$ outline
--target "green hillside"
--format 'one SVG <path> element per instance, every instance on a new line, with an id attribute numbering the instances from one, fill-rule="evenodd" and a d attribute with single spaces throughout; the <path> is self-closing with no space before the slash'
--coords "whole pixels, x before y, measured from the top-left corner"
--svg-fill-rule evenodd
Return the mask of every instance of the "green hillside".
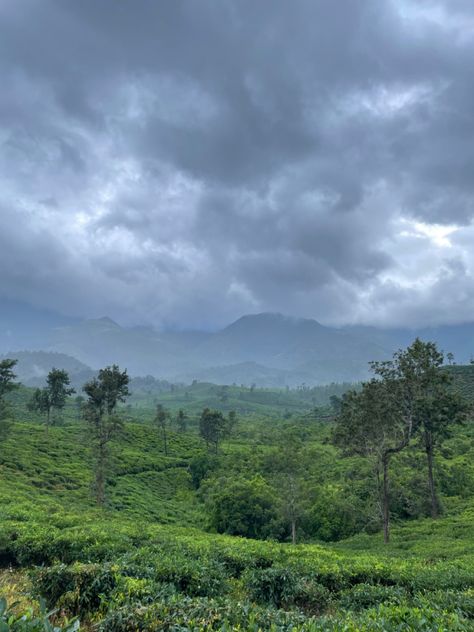
<path id="1" fill-rule="evenodd" d="M 428 518 L 424 457 L 415 443 L 394 461 L 392 487 L 394 524 L 391 544 L 383 546 L 374 498 L 370 465 L 361 457 L 343 457 L 330 441 L 331 425 L 325 409 L 314 410 L 328 403 L 329 396 L 345 389 L 341 386 L 309 392 L 249 389 L 199 384 L 158 394 L 142 385 L 121 409 L 126 426 L 111 443 L 105 508 L 96 508 L 91 490 L 93 457 L 89 432 L 71 398 L 60 421 L 46 433 L 41 417 L 25 408 L 32 390 L 23 388 L 10 395 L 16 418 L 0 448 L 0 589 L 9 603 L 20 602 L 4 615 L 0 600 L 0 622 L 10 620 L 6 630 L 23 630 L 18 617 L 26 612 L 32 629 L 44 629 L 38 598 L 46 599 L 45 608 L 57 609 L 51 620 L 66 630 L 68 618 L 81 620 L 81 629 L 106 631 L 159 630 L 474 630 L 474 428 L 470 422 L 456 429 L 437 456 L 436 466 L 443 516 L 435 521 Z M 227 411 L 238 408 L 239 419 L 231 437 L 223 443 L 217 456 L 208 453 L 198 434 L 197 414 L 205 404 Z M 268 517 L 257 540 L 242 537 L 245 528 L 229 521 L 221 528 L 226 500 L 230 495 L 233 507 L 258 501 L 258 489 L 264 489 L 271 505 L 259 505 Z M 301 473 L 298 493 L 304 500 L 298 523 L 298 544 L 293 545 L 284 506 L 289 497 L 282 478 L 282 455 L 294 455 Z M 187 432 L 180 432 L 170 423 L 166 456 L 160 429 L 153 424 L 153 407 L 157 401 L 174 413 L 182 407 L 190 417 Z M 470 368 L 453 367 L 458 382 L 468 386 Z"/>

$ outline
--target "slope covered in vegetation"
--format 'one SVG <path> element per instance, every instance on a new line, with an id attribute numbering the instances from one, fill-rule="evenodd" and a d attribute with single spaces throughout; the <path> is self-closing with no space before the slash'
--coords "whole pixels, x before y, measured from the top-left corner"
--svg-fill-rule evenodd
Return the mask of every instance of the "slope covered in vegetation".
<path id="1" fill-rule="evenodd" d="M 429 518 L 424 457 L 416 440 L 394 460 L 391 492 L 393 527 L 390 545 L 383 545 L 373 474 L 368 460 L 358 456 L 344 457 L 330 441 L 332 429 L 327 410 L 315 411 L 311 401 L 285 418 L 271 407 L 298 395 L 265 391 L 254 393 L 265 401 L 267 414 L 240 415 L 232 434 L 214 455 L 199 436 L 196 412 L 209 394 L 222 398 L 221 386 L 198 385 L 186 409 L 181 390 L 161 394 L 159 401 L 172 411 L 167 430 L 167 455 L 161 428 L 154 423 L 149 393 L 136 394 L 131 409 L 125 405 L 119 411 L 129 421 L 111 442 L 105 508 L 96 508 L 93 492 L 93 455 L 89 430 L 80 417 L 72 397 L 57 423 L 46 432 L 41 416 L 25 408 L 32 391 L 23 388 L 11 394 L 16 418 L 0 446 L 0 594 L 20 604 L 12 608 L 0 602 L 0 619 L 6 630 L 42 629 L 49 609 L 58 610 L 49 619 L 64 629 L 80 620 L 82 628 L 108 631 L 165 630 L 474 630 L 474 429 L 471 422 L 456 428 L 436 454 L 436 474 L 443 514 L 437 521 Z M 176 427 L 176 411 L 183 405 L 187 418 L 186 431 Z M 291 520 L 296 522 L 297 545 L 291 544 Z M 241 391 L 229 387 L 229 400 Z M 45 599 L 43 613 L 37 599 Z"/>

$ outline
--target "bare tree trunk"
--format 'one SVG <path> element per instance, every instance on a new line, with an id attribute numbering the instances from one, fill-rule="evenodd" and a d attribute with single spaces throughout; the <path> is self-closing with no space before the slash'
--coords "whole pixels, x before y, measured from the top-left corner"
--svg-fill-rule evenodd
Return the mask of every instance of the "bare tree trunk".
<path id="1" fill-rule="evenodd" d="M 388 543 L 390 539 L 390 522 L 389 499 L 389 485 L 388 466 L 389 460 L 386 454 L 383 458 L 383 521 L 384 539 L 384 543 Z"/>
<path id="2" fill-rule="evenodd" d="M 428 469 L 428 481 L 431 503 L 431 515 L 434 520 L 439 516 L 439 510 L 438 499 L 436 493 L 433 470 L 434 458 L 434 447 L 431 432 L 427 430 L 425 432 L 425 448 L 427 457 Z"/>
<path id="3" fill-rule="evenodd" d="M 293 517 L 291 524 L 292 540 L 292 544 L 296 544 L 296 521 Z"/>
<path id="4" fill-rule="evenodd" d="M 105 481 L 106 459 L 106 444 L 102 442 L 99 445 L 98 456 L 96 466 L 96 501 L 99 506 L 103 507 L 105 500 Z"/>

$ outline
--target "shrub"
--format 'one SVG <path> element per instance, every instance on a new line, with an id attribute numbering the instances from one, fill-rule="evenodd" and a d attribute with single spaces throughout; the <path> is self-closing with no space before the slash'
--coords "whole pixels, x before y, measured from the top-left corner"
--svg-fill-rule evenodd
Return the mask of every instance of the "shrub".
<path id="1" fill-rule="evenodd" d="M 351 588 L 342 592 L 339 600 L 339 604 L 342 608 L 352 610 L 359 610 L 369 608 L 384 603 L 400 605 L 407 596 L 406 591 L 402 588 L 391 586 L 364 584 L 357 584 Z"/>
<path id="2" fill-rule="evenodd" d="M 212 596 L 222 594 L 227 589 L 227 576 L 224 566 L 216 560 L 205 555 L 195 557 L 174 551 L 166 553 L 160 552 L 154 552 L 148 549 L 144 549 L 135 554 L 125 556 L 120 562 L 121 571 L 123 575 L 131 577 L 151 579 L 155 582 L 173 584 L 177 591 L 193 596 Z"/>
<path id="3" fill-rule="evenodd" d="M 1 632 L 75 632 L 80 629 L 78 620 L 66 621 L 60 625 L 51 623 L 51 619 L 54 613 L 48 613 L 42 605 L 40 611 L 37 615 L 32 609 L 20 614 L 9 608 L 5 599 L 0 597 L 0 628 Z"/>
<path id="4" fill-rule="evenodd" d="M 37 569 L 31 573 L 35 591 L 44 599 L 49 607 L 59 607 L 70 614 L 76 615 L 90 613 L 99 609 L 103 600 L 113 591 L 117 584 L 118 578 L 117 569 L 108 564 L 85 564 L 77 563 L 70 566 L 60 564 L 47 568 Z"/>
<path id="5" fill-rule="evenodd" d="M 211 526 L 221 533 L 259 539 L 264 539 L 275 534 L 274 529 L 278 514 L 276 502 L 273 491 L 261 476 L 255 476 L 252 480 L 240 479 L 229 481 L 221 479 L 216 482 L 216 486 L 207 503 L 211 518 Z"/>
<path id="6" fill-rule="evenodd" d="M 238 630 L 247 631 L 272 630 L 276 631 L 317 630 L 309 626 L 309 622 L 304 615 L 296 612 L 288 613 L 277 610 L 268 610 L 252 604 L 225 599 L 217 600 L 204 598 L 192 599 L 181 595 L 177 595 L 172 599 L 155 603 L 148 607 L 123 608 L 110 611 L 105 619 L 99 624 L 98 632 L 147 632 L 193 630 L 201 632 Z"/>
<path id="7" fill-rule="evenodd" d="M 325 587 L 307 577 L 302 576 L 290 568 L 272 567 L 273 568 L 249 570 L 244 577 L 244 584 L 247 589 L 250 598 L 258 603 L 273 606 L 277 608 L 286 608 L 297 607 L 309 613 L 314 614 L 320 613 L 326 609 L 331 599 L 330 591 Z"/>

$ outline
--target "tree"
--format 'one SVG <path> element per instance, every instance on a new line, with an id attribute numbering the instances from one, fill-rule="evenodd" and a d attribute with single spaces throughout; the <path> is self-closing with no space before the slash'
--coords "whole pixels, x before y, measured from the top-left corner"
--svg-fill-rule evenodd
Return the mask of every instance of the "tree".
<path id="1" fill-rule="evenodd" d="M 236 412 L 232 410 L 232 411 L 229 412 L 228 417 L 228 435 L 230 436 L 234 431 L 237 424 L 238 420 Z"/>
<path id="2" fill-rule="evenodd" d="M 155 423 L 161 430 L 163 440 L 165 456 L 168 456 L 167 430 L 168 423 L 170 418 L 170 413 L 159 403 L 156 408 L 156 413 L 154 421 Z"/>
<path id="3" fill-rule="evenodd" d="M 451 435 L 454 424 L 462 423 L 467 412 L 467 405 L 457 393 L 451 392 L 438 392 L 420 403 L 417 418 L 417 431 L 427 459 L 428 487 L 430 497 L 431 517 L 435 519 L 439 516 L 440 508 L 434 474 L 434 464 L 435 450 Z"/>
<path id="4" fill-rule="evenodd" d="M 278 490 L 282 515 L 290 530 L 292 543 L 296 545 L 298 524 L 304 512 L 303 507 L 303 495 L 302 482 L 304 478 L 304 464 L 302 459 L 303 437 L 300 429 L 294 426 L 283 430 L 278 439 L 276 451 L 273 456 L 271 466 L 276 474 L 275 484 Z"/>
<path id="5" fill-rule="evenodd" d="M 386 376 L 385 379 L 374 379 L 363 384 L 360 392 L 352 391 L 346 394 L 343 398 L 340 412 L 336 418 L 336 426 L 333 436 L 334 442 L 342 448 L 346 454 L 356 454 L 374 459 L 374 469 L 377 479 L 380 498 L 385 542 L 389 543 L 390 533 L 389 466 L 392 457 L 407 446 L 412 435 L 413 417 L 410 410 L 405 409 L 399 381 Z"/>
<path id="6" fill-rule="evenodd" d="M 200 418 L 199 427 L 200 435 L 206 443 L 208 450 L 213 446 L 214 451 L 217 455 L 219 442 L 229 434 L 229 422 L 220 411 L 205 408 L 202 413 Z"/>
<path id="7" fill-rule="evenodd" d="M 75 393 L 75 389 L 70 387 L 70 379 L 68 373 L 64 370 L 54 368 L 48 373 L 46 386 L 42 389 L 36 389 L 28 405 L 29 409 L 46 414 L 46 430 L 47 434 L 51 421 L 51 415 L 52 411 L 59 411 L 63 409 L 65 405 L 68 396 Z"/>
<path id="8" fill-rule="evenodd" d="M 95 462 L 94 466 L 96 501 L 99 506 L 103 506 L 105 502 L 105 483 L 108 466 L 109 444 L 111 440 L 121 429 L 123 425 L 122 421 L 116 413 L 116 409 L 119 402 L 124 402 L 129 395 L 128 385 L 129 377 L 126 370 L 122 371 L 115 364 L 99 371 L 98 376 L 85 384 L 83 390 L 87 396 L 87 400 L 84 406 L 84 416 L 90 426 L 95 455 Z"/>
<path id="9" fill-rule="evenodd" d="M 434 457 L 435 449 L 450 433 L 453 425 L 462 421 L 467 411 L 465 401 L 451 390 L 452 377 L 443 367 L 444 357 L 434 342 L 424 342 L 418 338 L 404 351 L 398 351 L 390 363 L 372 363 L 374 369 L 383 377 L 393 377 L 401 383 L 404 394 L 404 401 L 409 403 L 413 417 L 414 430 L 419 437 L 427 458 L 428 484 L 432 517 L 436 518 L 440 512 L 434 477 Z M 451 363 L 453 359 L 452 354 L 448 354 Z"/>
<path id="10" fill-rule="evenodd" d="M 462 420 L 466 406 L 450 389 L 450 378 L 443 366 L 443 355 L 432 342 L 423 342 L 417 338 L 409 348 L 395 352 L 391 361 L 371 362 L 371 368 L 377 378 L 363 384 L 361 393 L 350 392 L 343 400 L 341 410 L 338 416 L 334 438 L 347 452 L 357 454 L 375 454 L 377 476 L 382 469 L 383 480 L 381 497 L 385 541 L 389 541 L 389 509 L 388 466 L 392 456 L 407 446 L 412 436 L 416 433 L 420 436 L 427 456 L 429 489 L 432 516 L 437 517 L 439 509 L 434 480 L 433 466 L 435 445 L 446 436 L 452 423 Z"/>
<path id="11" fill-rule="evenodd" d="M 14 381 L 17 377 L 13 370 L 17 363 L 17 359 L 11 359 L 7 358 L 0 361 L 0 419 L 5 419 L 9 413 L 5 397 L 8 393 L 17 388 L 20 385 Z"/>
<path id="12" fill-rule="evenodd" d="M 227 385 L 223 385 L 219 390 L 218 395 L 221 402 L 225 403 L 228 401 L 229 395 L 229 386 Z"/>
<path id="13" fill-rule="evenodd" d="M 51 406 L 48 392 L 46 388 L 36 388 L 32 396 L 27 405 L 28 409 L 33 412 L 37 412 L 46 415 L 46 432 L 48 432 L 49 425 L 50 421 L 50 416 Z"/>
<path id="14" fill-rule="evenodd" d="M 82 415 L 82 409 L 85 399 L 82 395 L 78 395 L 74 398 L 74 402 L 76 407 L 77 419 L 80 419 Z"/>
<path id="15" fill-rule="evenodd" d="M 434 476 L 434 460 L 435 448 L 440 445 L 444 439 L 450 435 L 453 425 L 462 422 L 467 411 L 466 402 L 452 390 L 452 376 L 443 368 L 444 358 L 443 353 L 438 350 L 436 344 L 432 342 L 424 342 L 417 338 L 411 346 L 404 352 L 398 354 L 400 369 L 400 375 L 411 389 L 414 405 L 414 415 L 415 431 L 419 437 L 427 457 L 428 486 L 431 508 L 431 517 L 436 518 L 439 514 L 439 505 Z M 449 364 L 453 364 L 453 355 L 447 353 Z"/>
<path id="16" fill-rule="evenodd" d="M 180 432 L 185 432 L 187 428 L 187 418 L 188 420 L 186 413 L 181 409 L 180 408 L 177 414 L 176 421 L 176 423 L 177 427 Z"/>
<path id="17" fill-rule="evenodd" d="M 212 526 L 220 533 L 224 533 L 252 538 L 263 539 L 268 536 L 277 535 L 273 532 L 277 526 L 278 528 L 276 502 L 272 489 L 262 477 L 258 475 L 249 480 L 241 478 L 231 479 L 217 479 L 213 493 L 208 497 L 207 502 Z"/>
<path id="18" fill-rule="evenodd" d="M 342 404 L 342 398 L 334 394 L 329 397 L 331 410 L 333 414 L 339 414 L 341 410 Z"/>

